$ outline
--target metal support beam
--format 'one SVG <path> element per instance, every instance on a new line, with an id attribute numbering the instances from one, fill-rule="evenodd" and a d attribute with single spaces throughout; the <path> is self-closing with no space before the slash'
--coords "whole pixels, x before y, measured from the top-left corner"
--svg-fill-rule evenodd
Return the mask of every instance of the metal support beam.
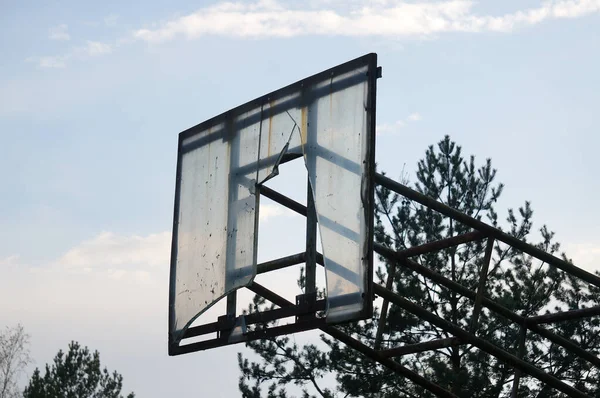
<path id="1" fill-rule="evenodd" d="M 471 232 L 439 240 L 412 247 L 404 250 L 398 251 L 397 253 L 405 257 L 411 257 L 449 248 L 457 246 L 461 244 L 467 243 L 483 239 L 487 236 L 479 231 L 473 231 Z"/>
<path id="2" fill-rule="evenodd" d="M 518 351 L 518 358 L 524 359 L 525 351 L 525 347 L 527 330 L 525 326 L 521 325 L 519 336 Z M 518 392 L 521 375 L 521 370 L 517 368 L 515 370 L 512 389 L 511 398 L 518 398 Z"/>
<path id="3" fill-rule="evenodd" d="M 409 259 L 405 259 L 393 250 L 376 243 L 374 247 L 375 251 L 387 258 L 397 260 L 404 266 L 430 279 L 435 282 L 464 296 L 473 300 L 476 298 L 476 293 L 472 291 L 460 284 L 451 280 L 432 270 Z M 525 318 L 516 314 L 504 307 L 485 297 L 482 297 L 482 304 L 503 316 L 519 324 L 523 323 Z"/>
<path id="4" fill-rule="evenodd" d="M 403 346 L 381 351 L 380 352 L 382 356 L 389 357 L 395 357 L 427 351 L 436 350 L 453 346 L 460 344 L 460 340 L 456 338 L 444 338 L 416 344 L 405 345 Z"/>
<path id="5" fill-rule="evenodd" d="M 526 321 L 527 324 L 541 324 L 550 323 L 573 320 L 583 318 L 585 317 L 598 316 L 600 315 L 600 306 L 594 306 L 594 307 L 562 312 L 560 312 L 532 317 L 527 318 Z"/>
<path id="6" fill-rule="evenodd" d="M 307 211 L 306 206 L 264 185 L 260 186 L 260 194 L 294 211 L 303 216 L 307 216 Z"/>
<path id="7" fill-rule="evenodd" d="M 393 360 L 385 357 L 376 351 L 357 340 L 347 335 L 335 327 L 329 326 L 321 326 L 320 330 L 339 340 L 348 346 L 360 352 L 371 359 L 385 366 L 396 373 L 407 378 L 417 384 L 440 397 L 457 398 L 455 395 L 428 380 Z M 253 284 L 251 288 L 255 293 L 283 308 L 289 306 L 294 305 L 284 298 L 269 290 L 257 284 Z"/>
<path id="8" fill-rule="evenodd" d="M 384 329 L 387 321 L 387 315 L 389 307 L 389 301 L 384 299 L 382 304 L 381 313 L 378 322 L 376 334 L 374 344 L 374 349 L 379 350 L 381 345 L 383 334 Z M 386 283 L 386 288 L 391 291 L 393 287 L 393 282 L 395 277 L 395 273 L 397 262 L 392 260 L 389 264 L 388 273 Z"/>
<path id="9" fill-rule="evenodd" d="M 234 319 L 236 318 L 237 298 L 237 291 L 233 291 L 227 295 L 226 313 L 229 318 Z"/>
<path id="10" fill-rule="evenodd" d="M 311 330 L 321 327 L 326 323 L 323 319 L 315 319 L 299 323 L 295 323 L 271 327 L 267 329 L 260 329 L 248 332 L 240 339 L 231 340 L 219 338 L 173 347 L 170 355 L 179 355 L 235 344 L 241 342 L 268 338 Z"/>
<path id="11" fill-rule="evenodd" d="M 317 243 L 317 217 L 312 187 L 308 178 L 307 180 L 307 205 L 306 228 L 306 254 L 305 285 L 305 293 L 308 295 L 314 295 L 316 292 L 316 265 Z"/>
<path id="12" fill-rule="evenodd" d="M 515 248 L 531 255 L 545 262 L 554 266 L 600 288 L 600 277 L 581 269 L 566 261 L 556 257 L 532 245 L 528 244 L 513 236 L 506 234 L 498 229 L 435 200 L 389 178 L 381 174 L 375 173 L 375 181 L 379 184 L 389 189 L 451 218 L 465 225 L 480 231 Z"/>
<path id="13" fill-rule="evenodd" d="M 413 247 L 397 252 L 399 256 L 408 257 L 424 254 L 432 251 L 445 249 L 466 243 L 482 239 L 485 237 L 482 233 L 475 231 L 445 239 L 440 240 Z M 383 336 L 383 332 L 387 319 L 387 314 L 389 307 L 389 303 L 387 300 L 383 300 L 380 317 L 378 321 L 378 325 L 374 345 L 374 350 L 379 350 Z M 395 261 L 391 261 L 389 265 L 388 273 L 386 281 L 386 287 L 389 291 L 393 289 L 393 283 L 397 264 Z"/>
<path id="14" fill-rule="evenodd" d="M 306 252 L 296 254 L 262 263 L 257 265 L 257 274 L 260 274 L 280 269 L 299 264 L 304 263 L 306 258 Z"/>
<path id="15" fill-rule="evenodd" d="M 441 397 L 457 398 L 456 395 L 443 388 L 438 385 L 433 383 L 422 376 L 401 365 L 401 364 L 391 359 L 386 357 L 357 340 L 347 335 L 336 328 L 332 327 L 324 327 L 321 330 L 371 359 L 377 362 L 398 374 L 407 378 L 416 384 Z"/>
<path id="16" fill-rule="evenodd" d="M 534 366 L 503 350 L 495 345 L 464 330 L 454 324 L 431 313 L 420 306 L 392 292 L 377 284 L 374 284 L 374 291 L 382 297 L 386 298 L 390 301 L 409 312 L 427 321 L 443 330 L 452 334 L 460 339 L 460 340 L 473 345 L 483 351 L 494 356 L 512 366 L 532 376 L 554 388 L 570 396 L 576 397 L 587 398 L 587 395 Z"/>
<path id="17" fill-rule="evenodd" d="M 485 290 L 485 286 L 487 281 L 487 276 L 491 259 L 494 243 L 494 238 L 489 237 L 487 241 L 487 244 L 482 266 L 481 271 L 480 269 L 479 284 L 477 290 L 473 311 L 471 327 L 470 329 L 472 333 L 475 333 L 478 325 L 478 321 L 479 315 L 481 311 L 482 305 L 482 301 Z"/>
<path id="18" fill-rule="evenodd" d="M 600 367 L 600 358 L 593 354 L 583 349 L 573 342 L 546 329 L 538 325 L 527 323 L 525 318 L 513 312 L 491 300 L 483 296 L 482 299 L 482 305 L 518 324 L 526 324 L 528 329 L 557 344 L 567 349 L 598 367 Z M 399 260 L 402 265 L 416 272 L 449 289 L 453 290 L 466 297 L 475 300 L 476 293 L 430 269 L 419 264 L 409 259 L 404 259 L 396 252 L 382 245 L 376 243 L 374 249 L 380 254 L 390 259 Z"/>

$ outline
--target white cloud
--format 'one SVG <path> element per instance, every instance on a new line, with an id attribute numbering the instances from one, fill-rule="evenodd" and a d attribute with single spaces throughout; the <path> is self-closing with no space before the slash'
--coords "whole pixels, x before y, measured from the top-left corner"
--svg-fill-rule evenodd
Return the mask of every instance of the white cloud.
<path id="1" fill-rule="evenodd" d="M 5 267 L 12 267 L 17 265 L 19 260 L 19 256 L 17 255 L 13 255 L 0 260 L 0 268 Z"/>
<path id="2" fill-rule="evenodd" d="M 86 53 L 90 56 L 96 56 L 108 54 L 112 52 L 112 47 L 108 44 L 100 42 L 94 41 L 87 41 L 87 44 L 85 48 Z"/>
<path id="3" fill-rule="evenodd" d="M 54 263 L 68 269 L 92 270 L 99 269 L 112 270 L 116 267 L 125 266 L 131 268 L 135 266 L 161 266 L 168 267 L 171 238 L 170 232 L 165 232 L 143 236 L 122 236 L 107 232 L 103 232 L 94 238 L 84 242 L 71 249 Z"/>
<path id="4" fill-rule="evenodd" d="M 31 57 L 26 59 L 27 62 L 33 62 L 37 64 L 39 68 L 50 69 L 60 69 L 66 67 L 66 60 L 70 57 L 66 56 L 42 56 L 40 57 Z"/>
<path id="5" fill-rule="evenodd" d="M 496 16 L 475 14 L 473 10 L 474 2 L 465 0 L 450 0 L 438 2 L 424 2 L 411 3 L 397 0 L 380 0 L 373 2 L 349 2 L 339 10 L 323 8 L 287 8 L 273 0 L 253 2 L 227 2 L 203 8 L 191 14 L 171 20 L 154 29 L 140 29 L 134 32 L 134 38 L 150 42 L 161 42 L 182 36 L 189 39 L 212 35 L 247 38 L 283 37 L 315 35 L 410 37 L 423 37 L 450 32 L 482 32 L 486 31 L 509 32 L 521 27 L 533 25 L 553 19 L 582 17 L 600 11 L 600 0 L 561 0 L 545 2 L 539 7 Z M 319 2 L 321 7 L 337 2 Z"/>
<path id="6" fill-rule="evenodd" d="M 409 38 L 430 38 L 448 32 L 510 32 L 516 29 L 555 19 L 576 18 L 600 12 L 600 0 L 557 0 L 544 2 L 538 7 L 500 15 L 479 15 L 474 10 L 475 1 L 457 0 L 408 2 L 399 0 L 313 0 L 306 3 L 283 4 L 275 0 L 260 0 L 253 2 L 224 2 L 200 9 L 195 12 L 148 28 L 140 29 L 125 37 L 118 38 L 111 44 L 95 41 L 87 41 L 85 47 L 77 47 L 61 56 L 48 56 L 29 58 L 37 63 L 40 68 L 65 68 L 68 58 L 93 57 L 112 53 L 113 49 L 138 40 L 149 42 L 161 42 L 181 37 L 192 39 L 210 35 L 244 38 L 265 38 L 274 37 L 283 38 L 307 35 L 336 36 L 376 36 L 397 40 Z M 50 29 L 50 38 L 54 40 L 69 40 L 68 25 L 62 24 Z M 119 15 L 112 14 L 104 18 L 105 26 L 115 26 Z M 385 131 L 386 127 L 381 125 L 380 131 Z"/>
<path id="7" fill-rule="evenodd" d="M 399 120 L 394 123 L 390 123 L 378 124 L 376 127 L 376 134 L 379 135 L 395 133 L 405 126 L 405 122 L 403 120 Z"/>
<path id="8" fill-rule="evenodd" d="M 409 123 L 417 122 L 422 120 L 422 116 L 418 113 L 412 113 L 403 120 L 398 120 L 393 123 L 388 123 L 378 124 L 376 127 L 376 135 L 382 135 L 393 134 L 397 133 Z"/>
<path id="9" fill-rule="evenodd" d="M 144 236 L 123 236 L 108 232 L 104 232 L 93 238 L 83 242 L 68 250 L 65 254 L 54 260 L 47 263 L 34 266 L 26 264 L 20 262 L 20 257 L 15 255 L 0 260 L 0 278 L 18 274 L 22 278 L 35 278 L 41 280 L 53 280 L 65 278 L 65 282 L 74 278 L 90 282 L 94 280 L 117 281 L 124 283 L 151 284 L 159 283 L 169 269 L 170 259 L 171 232 L 166 231 L 161 233 Z"/>
<path id="10" fill-rule="evenodd" d="M 259 210 L 259 217 L 260 221 L 265 221 L 271 218 L 281 216 L 285 214 L 284 210 L 281 206 L 275 205 L 265 204 L 261 204 Z"/>
<path id="11" fill-rule="evenodd" d="M 49 35 L 49 39 L 54 40 L 62 40 L 66 41 L 70 40 L 70 36 L 68 32 L 68 27 L 66 24 L 63 24 L 50 28 Z"/>
<path id="12" fill-rule="evenodd" d="M 167 308 L 170 241 L 168 232 L 144 236 L 121 236 L 110 233 L 103 233 L 92 239 L 75 246 L 58 259 L 38 264 L 28 264 L 16 256 L 0 259 L 0 311 L 7 320 L 22 321 L 26 324 L 39 323 L 57 331 L 66 322 L 84 328 L 91 323 L 97 326 L 117 320 L 134 324 L 144 318 L 162 311 Z M 108 328 L 103 333 L 113 333 Z"/>
<path id="13" fill-rule="evenodd" d="M 414 122 L 422 120 L 422 116 L 418 113 L 413 113 L 408 116 L 408 120 Z"/>
<path id="14" fill-rule="evenodd" d="M 87 41 L 85 47 L 77 47 L 62 55 L 52 56 L 30 57 L 25 60 L 28 62 L 33 62 L 37 63 L 38 67 L 45 69 L 59 69 L 67 67 L 67 60 L 74 59 L 80 59 L 83 57 L 93 57 L 105 55 L 112 52 L 112 46 L 108 44 L 96 41 Z"/>

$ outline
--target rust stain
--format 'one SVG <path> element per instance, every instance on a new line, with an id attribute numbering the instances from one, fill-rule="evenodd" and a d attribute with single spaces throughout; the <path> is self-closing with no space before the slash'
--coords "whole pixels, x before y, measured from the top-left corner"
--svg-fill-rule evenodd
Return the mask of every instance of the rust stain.
<path id="1" fill-rule="evenodd" d="M 307 107 L 303 107 L 301 111 L 301 125 L 300 129 L 301 137 L 301 142 L 303 147 L 303 149 L 307 142 L 308 122 Z M 304 151 L 306 155 L 306 150 L 304 150 Z"/>

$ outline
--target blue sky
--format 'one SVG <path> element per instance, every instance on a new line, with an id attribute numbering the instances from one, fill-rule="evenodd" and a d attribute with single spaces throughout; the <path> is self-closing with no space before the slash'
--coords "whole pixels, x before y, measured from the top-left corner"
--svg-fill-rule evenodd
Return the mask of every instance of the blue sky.
<path id="1" fill-rule="evenodd" d="M 404 164 L 410 174 L 427 147 L 448 134 L 479 160 L 491 157 L 506 188 L 500 209 L 518 206 L 531 199 L 537 227 L 546 222 L 578 265 L 594 271 L 600 254 L 600 213 L 594 210 L 600 190 L 597 162 L 600 92 L 600 0 L 473 2 L 466 1 L 314 0 L 306 2 L 279 1 L 199 2 L 144 2 L 4 1 L 0 6 L 0 174 L 3 188 L 0 203 L 0 326 L 21 322 L 32 336 L 32 354 L 40 367 L 73 338 L 100 351 L 107 365 L 124 373 L 126 388 L 146 398 L 188 393 L 202 385 L 207 396 L 237 397 L 236 347 L 177 358 L 166 357 L 167 277 L 177 138 L 179 132 L 221 112 L 311 74 L 370 52 L 377 52 L 384 73 L 378 84 L 377 161 L 391 176 L 399 176 Z M 302 222 L 269 206 L 264 211 L 264 236 L 276 237 L 278 228 Z M 291 238 L 281 244 L 261 247 L 260 255 L 266 259 L 295 252 Z M 280 182 L 282 189 L 292 189 L 293 182 Z"/>

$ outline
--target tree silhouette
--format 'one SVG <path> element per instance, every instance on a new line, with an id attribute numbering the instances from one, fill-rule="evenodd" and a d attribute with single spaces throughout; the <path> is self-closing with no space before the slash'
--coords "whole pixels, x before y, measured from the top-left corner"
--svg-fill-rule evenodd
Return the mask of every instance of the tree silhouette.
<path id="1" fill-rule="evenodd" d="M 105 368 L 101 370 L 99 351 L 90 352 L 87 347 L 82 347 L 76 342 L 70 342 L 67 354 L 60 350 L 55 357 L 52 364 L 45 367 L 45 373 L 42 378 L 40 371 L 36 368 L 30 381 L 24 392 L 24 398 L 53 398 L 57 397 L 70 398 L 122 398 L 121 392 L 123 377 L 115 371 L 111 373 Z M 126 398 L 134 398 L 134 393 L 130 393 Z"/>
<path id="2" fill-rule="evenodd" d="M 430 397 L 430 392 L 410 382 L 334 339 L 321 334 L 321 343 L 298 346 L 286 336 L 248 342 L 248 346 L 261 358 L 254 362 L 237 354 L 241 372 L 239 387 L 244 397 L 261 398 L 264 389 L 267 397 L 289 397 L 288 386 L 300 386 L 304 397 Z M 527 242 L 558 256 L 560 248 L 551 231 L 545 225 L 535 231 L 533 227 L 533 210 L 529 202 L 516 210 L 508 209 L 506 223 L 500 223 L 495 207 L 505 185 L 496 182 L 496 172 L 490 159 L 477 166 L 474 156 L 464 157 L 460 147 L 447 136 L 436 145 L 428 148 L 423 159 L 418 161 L 414 189 L 470 216 L 485 221 L 511 235 Z M 485 296 L 515 313 L 526 317 L 540 315 L 551 311 L 565 311 L 600 305 L 600 290 L 509 246 L 496 242 L 491 250 Z M 474 333 L 514 355 L 518 355 L 520 326 L 485 308 L 475 315 L 471 300 L 403 267 L 397 267 L 381 256 L 375 281 L 385 286 L 392 269 L 389 286 L 397 293 L 440 317 Z M 468 344 L 453 344 L 442 348 L 401 356 L 396 361 L 460 397 L 510 397 L 514 370 L 507 364 Z M 375 242 L 398 251 L 470 232 L 470 228 L 381 187 L 376 187 Z M 383 304 L 386 317 L 380 322 L 381 306 L 375 310 L 374 319 L 339 326 L 345 333 L 376 349 L 382 349 L 452 338 L 451 334 L 392 304 Z M 523 347 L 526 360 L 555 377 L 588 394 L 600 396 L 600 378 L 598 368 L 561 347 L 531 332 Z M 473 291 L 477 290 L 486 250 L 484 239 L 410 258 L 418 263 Z M 563 321 L 548 326 L 549 330 L 574 342 L 582 348 L 597 354 L 600 347 L 600 318 L 591 317 L 573 321 Z M 517 397 L 557 397 L 562 395 L 532 377 L 522 376 Z M 264 310 L 268 306 L 263 299 L 256 296 L 248 311 Z M 298 281 L 302 288 L 302 275 Z"/>

